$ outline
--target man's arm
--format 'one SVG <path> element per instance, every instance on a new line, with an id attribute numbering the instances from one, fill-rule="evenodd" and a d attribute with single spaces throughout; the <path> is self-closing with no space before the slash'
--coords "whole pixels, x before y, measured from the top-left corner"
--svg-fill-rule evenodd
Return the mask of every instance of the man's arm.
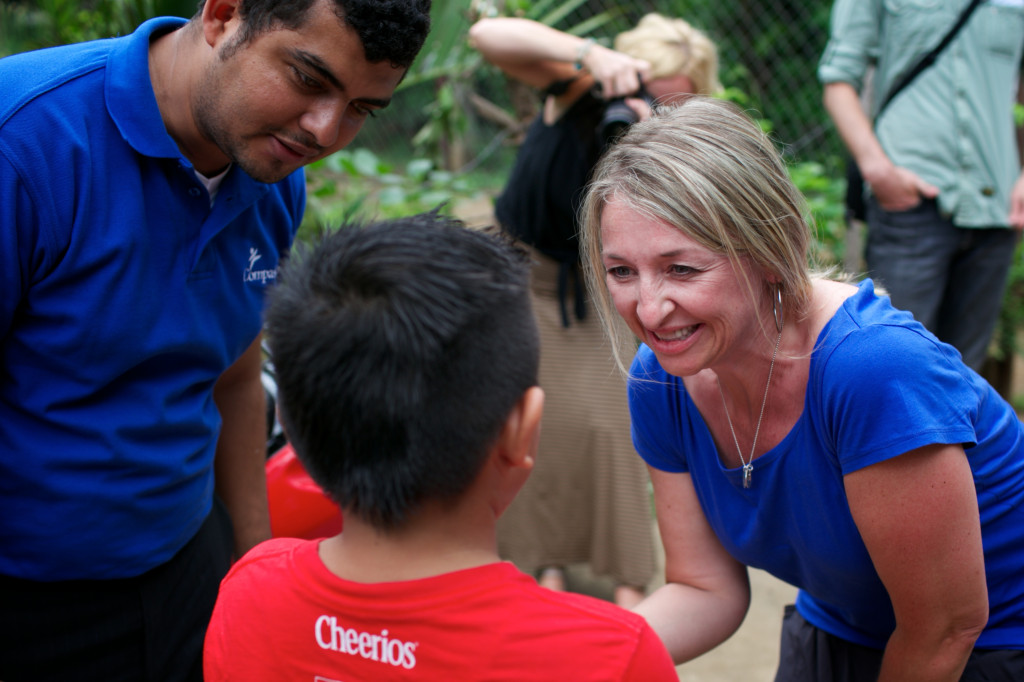
<path id="1" fill-rule="evenodd" d="M 844 82 L 831 82 L 824 86 L 824 105 L 833 120 L 844 143 L 860 169 L 862 175 L 883 208 L 893 211 L 907 210 L 920 203 L 922 197 L 933 198 L 938 195 L 938 188 L 926 182 L 910 170 L 895 165 L 885 153 L 874 132 L 871 121 L 862 109 L 857 92 L 851 84 Z"/>
<path id="2" fill-rule="evenodd" d="M 254 545 L 270 537 L 270 529 L 265 472 L 266 399 L 261 380 L 261 335 L 257 337 L 237 361 L 222 374 L 214 389 L 214 399 L 222 417 L 222 426 L 215 457 L 215 490 L 226 505 L 231 517 L 234 530 L 234 548 L 236 558 L 240 557 Z"/>

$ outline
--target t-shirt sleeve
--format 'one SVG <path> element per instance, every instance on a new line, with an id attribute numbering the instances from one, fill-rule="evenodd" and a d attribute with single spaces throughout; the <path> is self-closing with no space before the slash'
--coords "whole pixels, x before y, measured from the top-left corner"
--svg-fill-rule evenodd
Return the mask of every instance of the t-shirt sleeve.
<path id="1" fill-rule="evenodd" d="M 824 367 L 808 390 L 814 391 L 824 417 L 821 422 L 844 474 L 930 444 L 975 444 L 976 436 L 973 426 L 979 399 L 963 365 L 952 350 L 920 329 L 897 325 L 873 325 L 849 334 L 824 360 Z"/>
<path id="2" fill-rule="evenodd" d="M 632 363 L 628 384 L 628 398 L 631 420 L 632 439 L 635 449 L 649 466 L 668 472 L 679 473 L 688 471 L 683 434 L 688 432 L 687 416 L 684 412 L 685 392 L 680 382 L 662 369 L 650 348 L 641 345 Z"/>
<path id="3" fill-rule="evenodd" d="M 267 560 L 271 565 L 270 571 L 274 572 L 279 557 L 290 553 L 308 541 L 292 538 L 275 538 L 257 545 L 235 562 L 221 583 L 220 589 L 204 640 L 203 667 L 205 682 L 217 682 L 232 679 L 245 679 L 247 669 L 259 666 L 269 632 L 264 621 L 266 615 L 262 605 L 268 585 L 254 576 L 264 572 L 260 564 Z"/>
<path id="4" fill-rule="evenodd" d="M 645 623 L 639 635 L 636 649 L 633 657 L 623 677 L 623 682 L 678 682 L 679 677 L 670 656 L 661 640 L 653 630 Z"/>

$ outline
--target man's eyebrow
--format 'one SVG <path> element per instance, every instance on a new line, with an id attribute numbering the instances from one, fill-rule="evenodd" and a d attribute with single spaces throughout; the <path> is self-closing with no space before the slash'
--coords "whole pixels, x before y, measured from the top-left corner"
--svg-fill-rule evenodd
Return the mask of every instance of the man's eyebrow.
<path id="1" fill-rule="evenodd" d="M 291 49 L 290 52 L 293 58 L 301 62 L 318 73 L 323 78 L 339 89 L 344 89 L 343 85 L 331 71 L 324 61 L 316 55 L 307 51 L 299 49 Z"/>
<path id="2" fill-rule="evenodd" d="M 323 78 L 336 88 L 342 91 L 347 90 L 344 86 L 333 73 L 329 68 L 325 62 L 316 55 L 307 51 L 299 49 L 290 50 L 293 57 L 315 71 Z M 380 108 L 386 108 L 391 102 L 390 98 L 385 99 L 371 98 L 363 98 L 358 101 Z"/>

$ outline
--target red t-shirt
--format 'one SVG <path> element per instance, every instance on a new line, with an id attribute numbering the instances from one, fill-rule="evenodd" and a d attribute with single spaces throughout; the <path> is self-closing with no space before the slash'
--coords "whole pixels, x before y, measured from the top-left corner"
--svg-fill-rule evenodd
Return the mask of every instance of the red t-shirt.
<path id="1" fill-rule="evenodd" d="M 223 582 L 206 638 L 204 664 L 206 682 L 276 680 L 319 682 L 377 682 L 395 680 L 526 682 L 537 680 L 568 682 L 602 681 L 677 682 L 678 677 L 666 649 L 642 617 L 595 598 L 544 589 L 508 562 L 497 563 L 419 580 L 369 584 L 346 581 L 332 574 L 318 558 L 318 541 L 283 538 L 262 543 L 237 562 Z"/>

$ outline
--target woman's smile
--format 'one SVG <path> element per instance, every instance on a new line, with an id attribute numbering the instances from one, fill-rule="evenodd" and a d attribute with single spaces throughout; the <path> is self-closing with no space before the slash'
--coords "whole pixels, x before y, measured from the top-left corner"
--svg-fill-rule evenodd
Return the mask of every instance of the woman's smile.
<path id="1" fill-rule="evenodd" d="M 759 340 L 756 306 L 744 281 L 728 257 L 703 246 L 673 226 L 639 211 L 622 201 L 612 200 L 605 207 L 601 218 L 602 254 L 606 284 L 616 309 L 636 336 L 653 350 L 664 368 L 677 376 L 688 376 L 729 358 L 755 339 Z"/>

